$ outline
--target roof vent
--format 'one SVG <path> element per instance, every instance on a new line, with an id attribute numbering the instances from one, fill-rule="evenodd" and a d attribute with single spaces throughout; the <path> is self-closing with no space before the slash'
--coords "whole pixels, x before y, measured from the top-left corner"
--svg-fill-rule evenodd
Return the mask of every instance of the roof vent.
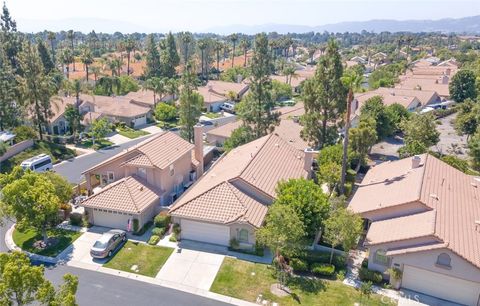
<path id="1" fill-rule="evenodd" d="M 429 195 L 431 196 L 430 197 L 436 200 L 439 200 L 438 196 L 436 196 L 438 195 L 433 193 Z"/>
<path id="2" fill-rule="evenodd" d="M 275 147 L 279 147 L 280 146 L 279 143 L 275 143 Z"/>
<path id="3" fill-rule="evenodd" d="M 420 165 L 421 160 L 420 156 L 416 155 L 414 156 L 413 156 L 411 160 L 412 164 L 412 169 L 418 168 Z"/>
<path id="4" fill-rule="evenodd" d="M 144 187 L 142 186 L 140 186 L 138 187 L 139 191 L 143 191 Z"/>

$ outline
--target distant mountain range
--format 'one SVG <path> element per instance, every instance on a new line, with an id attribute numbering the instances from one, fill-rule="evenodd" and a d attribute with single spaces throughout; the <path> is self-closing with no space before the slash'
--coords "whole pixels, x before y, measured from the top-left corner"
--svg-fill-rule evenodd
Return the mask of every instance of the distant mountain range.
<path id="1" fill-rule="evenodd" d="M 289 33 L 324 32 L 360 32 L 363 30 L 377 32 L 387 31 L 392 32 L 432 32 L 476 34 L 480 33 L 480 15 L 476 16 L 453 19 L 453 18 L 434 20 L 377 20 L 344 22 L 315 26 L 292 25 L 286 24 L 242 25 L 217 26 L 206 29 L 183 29 L 198 33 L 203 32 L 222 34 L 240 33 L 251 34 L 255 34 L 261 32 L 277 32 L 282 34 Z M 114 20 L 91 18 L 69 18 L 71 19 L 51 20 L 38 20 L 24 19 L 19 20 L 19 29 L 26 32 L 37 32 L 46 29 L 55 31 L 66 30 L 73 28 L 84 33 L 89 32 L 94 29 L 97 32 L 112 33 L 116 31 L 124 33 L 141 32 L 146 33 L 155 32 L 159 33 L 171 30 L 177 32 L 173 29 L 159 28 L 152 24 L 148 27 L 143 27 L 130 22 Z"/>
<path id="2" fill-rule="evenodd" d="M 246 25 L 235 25 L 219 27 L 214 27 L 207 30 L 207 32 L 226 34 L 237 32 L 248 34 L 254 34 L 260 32 L 276 32 L 284 34 L 289 32 L 292 33 L 321 32 L 327 31 L 330 32 L 360 32 L 364 30 L 372 32 L 380 32 L 384 31 L 395 32 L 432 32 L 455 33 L 464 33 L 471 34 L 480 33 L 480 15 L 476 16 L 455 19 L 451 18 L 435 20 L 379 20 L 359 21 L 345 22 L 315 26 L 307 26 L 282 24 Z"/>

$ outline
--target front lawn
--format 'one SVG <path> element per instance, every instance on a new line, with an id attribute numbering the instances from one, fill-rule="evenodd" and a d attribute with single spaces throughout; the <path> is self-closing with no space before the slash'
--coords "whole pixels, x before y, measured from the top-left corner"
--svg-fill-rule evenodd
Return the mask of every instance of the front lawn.
<path id="1" fill-rule="evenodd" d="M 79 237 L 80 237 L 82 233 L 78 232 L 55 228 L 48 231 L 49 238 L 55 238 L 59 240 L 54 246 L 41 250 L 34 247 L 34 243 L 42 239 L 40 232 L 33 229 L 29 229 L 22 232 L 17 229 L 15 229 L 12 235 L 14 240 L 15 244 L 23 250 L 32 253 L 45 256 L 55 257 L 63 251 Z"/>
<path id="2" fill-rule="evenodd" d="M 5 173 L 10 171 L 16 166 L 21 164 L 21 162 L 27 159 L 40 154 L 47 154 L 51 156 L 54 164 L 58 162 L 72 158 L 76 155 L 75 151 L 68 148 L 62 145 L 57 144 L 45 141 L 36 141 L 33 146 L 20 153 L 1 163 L 1 172 Z"/>
<path id="3" fill-rule="evenodd" d="M 129 127 L 123 127 L 119 126 L 116 130 L 119 134 L 128 138 L 133 139 L 143 136 L 148 135 L 149 133 L 145 131 L 141 130 L 136 130 Z"/>
<path id="4" fill-rule="evenodd" d="M 360 293 L 354 288 L 337 281 L 331 281 L 316 279 L 309 279 L 296 277 L 289 281 L 288 285 L 294 294 L 281 298 L 271 294 L 270 289 L 271 285 L 278 282 L 275 276 L 275 270 L 272 266 L 263 264 L 258 264 L 231 258 L 225 258 L 212 286 L 210 290 L 217 293 L 253 302 L 255 302 L 259 294 L 263 294 L 263 299 L 276 302 L 283 306 L 298 305 L 354 305 L 354 303 L 361 301 Z M 378 295 L 372 295 L 366 304 L 371 305 L 381 305 L 385 306 Z"/>
<path id="5" fill-rule="evenodd" d="M 173 248 L 146 245 L 141 243 L 136 243 L 128 241 L 104 266 L 105 267 L 139 274 L 151 277 L 155 277 L 173 251 Z M 133 271 L 131 267 L 135 265 L 137 266 L 137 271 Z"/>
<path id="6" fill-rule="evenodd" d="M 207 113 L 202 114 L 210 119 L 214 119 L 219 118 L 222 116 L 221 113 L 220 113 L 207 112 Z"/>
<path id="7" fill-rule="evenodd" d="M 95 150 L 97 150 L 114 145 L 115 144 L 106 139 L 96 139 L 95 142 L 95 146 L 93 143 L 92 139 L 86 139 L 77 144 L 78 147 L 85 148 L 91 148 Z"/>

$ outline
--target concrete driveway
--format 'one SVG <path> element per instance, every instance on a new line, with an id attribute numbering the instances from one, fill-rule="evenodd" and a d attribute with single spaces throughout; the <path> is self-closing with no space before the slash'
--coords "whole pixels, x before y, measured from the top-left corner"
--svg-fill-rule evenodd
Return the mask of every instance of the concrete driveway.
<path id="1" fill-rule="evenodd" d="M 194 288 L 198 289 L 209 290 L 217 274 L 225 256 L 220 254 L 212 253 L 193 249 L 177 248 L 172 254 L 157 275 L 156 279 Z"/>
<path id="2" fill-rule="evenodd" d="M 73 247 L 71 252 L 65 260 L 68 260 L 67 265 L 77 266 L 81 266 L 85 264 L 91 265 L 99 267 L 103 265 L 107 261 L 105 260 L 93 259 L 90 255 L 90 248 L 92 247 L 96 240 L 100 238 L 102 234 L 97 232 L 88 232 L 90 231 L 84 233 L 73 243 Z"/>

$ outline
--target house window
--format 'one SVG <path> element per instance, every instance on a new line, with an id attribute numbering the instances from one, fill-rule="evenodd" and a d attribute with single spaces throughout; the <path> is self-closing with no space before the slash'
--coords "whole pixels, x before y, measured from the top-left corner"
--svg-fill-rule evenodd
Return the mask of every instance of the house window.
<path id="1" fill-rule="evenodd" d="M 374 262 L 378 264 L 380 264 L 386 266 L 388 265 L 388 258 L 386 255 L 386 251 L 382 249 L 380 249 L 376 251 L 374 255 Z"/>
<path id="2" fill-rule="evenodd" d="M 248 242 L 248 237 L 249 235 L 248 230 L 244 229 L 241 229 L 238 234 L 238 238 L 239 242 L 249 243 Z"/>
<path id="3" fill-rule="evenodd" d="M 172 163 L 169 167 L 169 172 L 170 176 L 173 176 L 175 173 L 173 164 Z"/>
<path id="4" fill-rule="evenodd" d="M 438 255 L 436 265 L 440 266 L 442 267 L 451 268 L 451 258 L 448 254 L 444 253 L 442 253 Z"/>
<path id="5" fill-rule="evenodd" d="M 147 175 L 146 170 L 145 168 L 137 168 L 137 175 L 142 178 L 146 179 Z"/>
<path id="6" fill-rule="evenodd" d="M 107 182 L 110 183 L 114 182 L 115 178 L 114 172 L 112 171 L 107 171 Z"/>

